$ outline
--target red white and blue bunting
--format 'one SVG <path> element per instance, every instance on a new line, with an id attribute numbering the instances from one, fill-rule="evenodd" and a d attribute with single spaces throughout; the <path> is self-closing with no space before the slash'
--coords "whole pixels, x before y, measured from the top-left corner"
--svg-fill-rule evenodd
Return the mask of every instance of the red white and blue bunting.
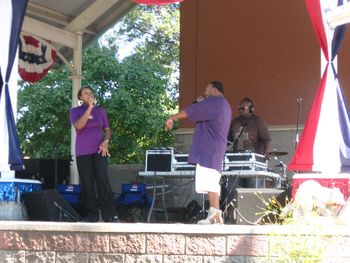
<path id="1" fill-rule="evenodd" d="M 21 36 L 19 44 L 19 58 L 18 69 L 20 77 L 25 81 L 33 83 L 41 80 L 48 72 L 54 62 L 56 55 L 56 50 L 52 49 L 51 45 L 44 41 L 36 37 L 32 36 Z"/>
<path id="2" fill-rule="evenodd" d="M 306 0 L 306 4 L 310 15 L 313 26 L 322 50 L 323 58 L 325 62 L 324 72 L 301 136 L 300 141 L 296 149 L 294 156 L 288 166 L 288 170 L 301 171 L 326 172 L 346 172 L 350 171 L 350 124 L 349 113 L 338 80 L 336 64 L 337 54 L 346 29 L 345 25 L 338 26 L 335 30 L 331 29 L 326 20 L 326 12 L 335 8 L 339 5 L 343 4 L 343 0 Z"/>

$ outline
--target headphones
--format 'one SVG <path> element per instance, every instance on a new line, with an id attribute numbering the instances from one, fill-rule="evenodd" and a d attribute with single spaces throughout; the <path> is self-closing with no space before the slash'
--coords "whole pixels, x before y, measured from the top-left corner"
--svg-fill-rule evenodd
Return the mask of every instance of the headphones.
<path id="1" fill-rule="evenodd" d="M 252 113 L 254 112 L 254 106 L 252 103 L 249 107 L 249 112 Z"/>
<path id="2" fill-rule="evenodd" d="M 246 97 L 242 99 L 241 102 L 245 101 L 246 102 L 250 103 L 249 108 L 249 113 L 253 113 L 254 111 L 254 104 L 252 100 L 248 97 Z"/>

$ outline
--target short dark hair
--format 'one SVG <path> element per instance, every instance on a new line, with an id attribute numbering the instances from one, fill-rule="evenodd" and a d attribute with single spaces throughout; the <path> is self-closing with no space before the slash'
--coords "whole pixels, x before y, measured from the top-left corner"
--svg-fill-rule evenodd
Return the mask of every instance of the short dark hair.
<path id="1" fill-rule="evenodd" d="M 82 90 L 84 89 L 88 89 L 92 91 L 94 94 L 94 91 L 92 87 L 88 86 L 83 86 L 85 87 L 81 87 L 78 92 L 77 95 L 78 100 L 80 100 L 80 96 L 82 95 Z"/>
<path id="2" fill-rule="evenodd" d="M 219 81 L 213 81 L 209 82 L 211 83 L 213 87 L 214 87 L 218 90 L 223 94 L 224 94 L 224 88 L 223 84 Z"/>

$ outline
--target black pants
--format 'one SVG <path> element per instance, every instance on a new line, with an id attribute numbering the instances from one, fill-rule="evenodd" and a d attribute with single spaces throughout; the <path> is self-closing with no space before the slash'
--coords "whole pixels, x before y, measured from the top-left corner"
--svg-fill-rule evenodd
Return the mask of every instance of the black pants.
<path id="1" fill-rule="evenodd" d="M 106 220 L 116 215 L 115 205 L 114 198 L 108 175 L 107 157 L 104 157 L 100 154 L 95 154 L 89 155 L 77 156 L 76 161 L 82 188 L 81 195 L 82 205 L 85 212 L 89 217 L 98 219 L 99 211 L 101 211 L 102 219 Z"/>

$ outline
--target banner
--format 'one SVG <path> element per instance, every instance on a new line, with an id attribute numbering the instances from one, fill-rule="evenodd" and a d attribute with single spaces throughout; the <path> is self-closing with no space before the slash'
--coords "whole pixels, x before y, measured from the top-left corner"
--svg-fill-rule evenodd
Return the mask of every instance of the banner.
<path id="1" fill-rule="evenodd" d="M 45 42 L 38 38 L 31 36 L 21 36 L 19 43 L 19 62 L 18 69 L 20 77 L 25 81 L 33 83 L 41 80 L 48 72 L 54 62 L 56 55 L 56 51 L 52 47 Z"/>

